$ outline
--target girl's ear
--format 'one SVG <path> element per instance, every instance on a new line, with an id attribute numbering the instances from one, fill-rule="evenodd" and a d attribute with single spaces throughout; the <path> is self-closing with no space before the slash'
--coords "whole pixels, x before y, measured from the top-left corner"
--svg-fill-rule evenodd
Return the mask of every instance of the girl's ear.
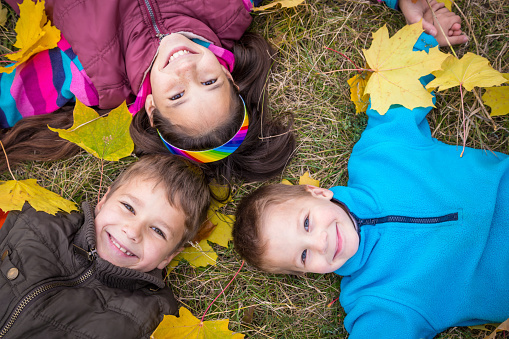
<path id="1" fill-rule="evenodd" d="M 157 267 L 159 269 L 163 269 L 170 263 L 172 259 L 184 250 L 184 247 L 181 247 L 172 253 L 167 256 Z"/>
<path id="2" fill-rule="evenodd" d="M 101 210 L 105 202 L 107 201 L 108 197 L 107 198 L 109 191 L 110 193 L 110 189 L 109 186 L 107 191 L 96 206 L 95 209 L 95 214 L 97 215 Z"/>
<path id="3" fill-rule="evenodd" d="M 149 118 L 150 124 L 153 128 L 154 127 L 153 120 L 153 112 L 156 107 L 154 101 L 153 96 L 154 95 L 150 94 L 146 97 L 145 105 L 145 109 L 147 114 Z"/>
<path id="4" fill-rule="evenodd" d="M 331 200 L 333 197 L 333 192 L 330 190 L 310 185 L 306 185 L 306 191 L 308 191 L 313 197 L 320 198 L 328 200 Z"/>

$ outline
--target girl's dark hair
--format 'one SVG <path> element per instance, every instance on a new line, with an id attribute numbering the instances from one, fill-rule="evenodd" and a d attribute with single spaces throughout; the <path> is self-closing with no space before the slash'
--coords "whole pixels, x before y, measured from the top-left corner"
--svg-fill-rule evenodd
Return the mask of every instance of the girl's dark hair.
<path id="1" fill-rule="evenodd" d="M 229 123 L 214 130 L 206 135 L 197 137 L 184 134 L 167 120 L 155 109 L 153 116 L 153 128 L 145 111 L 141 111 L 135 115 L 130 130 L 135 146 L 136 155 L 160 153 L 169 153 L 158 136 L 156 128 L 168 142 L 177 147 L 189 150 L 202 150 L 217 147 L 233 137 L 240 127 L 244 116 L 244 108 L 239 93 L 244 98 L 249 117 L 249 128 L 245 139 L 240 147 L 232 154 L 223 160 L 202 165 L 203 169 L 208 176 L 223 181 L 227 181 L 234 176 L 251 181 L 259 181 L 269 179 L 281 173 L 288 162 L 295 148 L 295 139 L 293 134 L 290 130 L 291 123 L 285 124 L 278 120 L 269 118 L 266 80 L 273 62 L 273 51 L 269 43 L 261 35 L 254 33 L 245 33 L 241 39 L 234 44 L 235 65 L 232 75 L 235 83 L 232 87 L 231 95 L 234 105 Z"/>
<path id="2" fill-rule="evenodd" d="M 273 51 L 269 43 L 257 33 L 245 33 L 234 45 L 235 65 L 232 76 L 238 89 L 232 85 L 232 100 L 235 104 L 232 111 L 230 123 L 220 127 L 208 134 L 199 137 L 184 135 L 158 113 L 154 113 L 154 124 L 166 140 L 178 147 L 190 150 L 200 150 L 209 149 L 219 146 L 231 138 L 239 129 L 245 113 L 239 93 L 245 101 L 249 116 L 249 128 L 245 139 L 240 147 L 232 154 L 223 160 L 203 165 L 202 168 L 209 178 L 215 178 L 222 182 L 227 182 L 234 176 L 251 181 L 262 181 L 273 177 L 281 173 L 288 162 L 295 148 L 295 138 L 290 129 L 292 123 L 285 124 L 280 120 L 269 118 L 266 80 L 273 62 Z M 46 125 L 57 128 L 69 128 L 73 122 L 73 106 L 66 106 L 53 113 L 24 118 L 9 130 L 0 130 L 0 136 L 9 157 L 10 165 L 14 166 L 22 162 L 35 160 L 46 161 L 56 160 L 70 157 L 80 152 L 79 146 L 60 138 L 57 133 L 50 131 Z M 170 154 L 159 137 L 155 128 L 151 127 L 148 115 L 143 109 L 134 116 L 130 129 L 131 136 L 135 145 L 135 153 L 140 156 L 146 154 Z M 0 172 L 8 169 L 4 157 L 0 157 Z"/>
<path id="3" fill-rule="evenodd" d="M 0 139 L 4 146 L 11 166 L 15 166 L 25 161 L 31 161 L 35 160 L 44 161 L 50 161 L 68 158 L 80 152 L 80 147 L 66 140 L 60 138 L 58 134 L 48 129 L 47 125 L 57 128 L 69 128 L 73 123 L 73 112 L 74 106 L 66 106 L 51 114 L 38 115 L 24 118 L 16 123 L 14 127 L 10 129 L 0 129 Z M 0 171 L 4 172 L 7 168 L 5 157 L 2 153 L 0 159 Z"/>

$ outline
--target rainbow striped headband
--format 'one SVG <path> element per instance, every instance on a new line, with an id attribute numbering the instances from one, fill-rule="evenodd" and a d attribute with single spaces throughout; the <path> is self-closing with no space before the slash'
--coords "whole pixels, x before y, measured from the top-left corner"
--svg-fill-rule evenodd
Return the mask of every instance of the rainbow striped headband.
<path id="1" fill-rule="evenodd" d="M 222 160 L 237 150 L 244 140 L 248 130 L 249 120 L 245 103 L 242 97 L 239 95 L 244 106 L 244 120 L 238 132 L 228 141 L 222 145 L 209 150 L 195 151 L 184 150 L 174 146 L 165 140 L 159 131 L 157 131 L 166 148 L 173 154 L 180 155 L 199 163 L 208 163 Z"/>

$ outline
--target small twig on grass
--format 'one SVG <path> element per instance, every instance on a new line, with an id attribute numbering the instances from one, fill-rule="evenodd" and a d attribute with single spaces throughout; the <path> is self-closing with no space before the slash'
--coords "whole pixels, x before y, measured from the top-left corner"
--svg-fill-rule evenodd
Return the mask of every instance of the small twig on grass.
<path id="1" fill-rule="evenodd" d="M 200 321 L 202 323 L 203 323 L 205 315 L 214 302 L 218 299 L 220 295 L 224 293 L 224 292 L 229 286 L 233 281 L 239 273 L 242 268 L 244 264 L 244 261 L 242 261 L 241 265 L 238 270 L 230 281 L 226 286 L 216 297 L 209 305 L 205 311 Z"/>
<path id="2" fill-rule="evenodd" d="M 6 163 L 8 167 L 8 169 L 13 179 L 13 180 L 17 180 L 16 179 L 13 174 L 11 170 L 7 154 L 3 144 L 1 140 L 0 139 L 0 144 L 4 153 L 6 159 Z"/>

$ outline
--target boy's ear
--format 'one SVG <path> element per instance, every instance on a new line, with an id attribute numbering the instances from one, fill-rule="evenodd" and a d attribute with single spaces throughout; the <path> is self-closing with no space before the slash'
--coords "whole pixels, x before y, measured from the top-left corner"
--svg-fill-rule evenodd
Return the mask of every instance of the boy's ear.
<path id="1" fill-rule="evenodd" d="M 96 216 L 99 213 L 107 199 L 107 196 L 110 191 L 110 190 L 109 186 L 106 192 L 101 199 L 97 205 L 96 204 L 95 211 Z"/>
<path id="2" fill-rule="evenodd" d="M 181 247 L 167 256 L 157 267 L 159 269 L 163 269 L 170 263 L 172 259 L 184 250 L 184 247 Z"/>
<path id="3" fill-rule="evenodd" d="M 154 126 L 153 121 L 153 112 L 156 107 L 155 104 L 152 94 L 149 94 L 146 99 L 145 104 L 145 109 L 147 114 L 149 118 L 150 124 L 152 127 Z"/>
<path id="4" fill-rule="evenodd" d="M 330 200 L 333 198 L 333 192 L 330 190 L 310 185 L 306 185 L 306 190 L 314 197 Z"/>

